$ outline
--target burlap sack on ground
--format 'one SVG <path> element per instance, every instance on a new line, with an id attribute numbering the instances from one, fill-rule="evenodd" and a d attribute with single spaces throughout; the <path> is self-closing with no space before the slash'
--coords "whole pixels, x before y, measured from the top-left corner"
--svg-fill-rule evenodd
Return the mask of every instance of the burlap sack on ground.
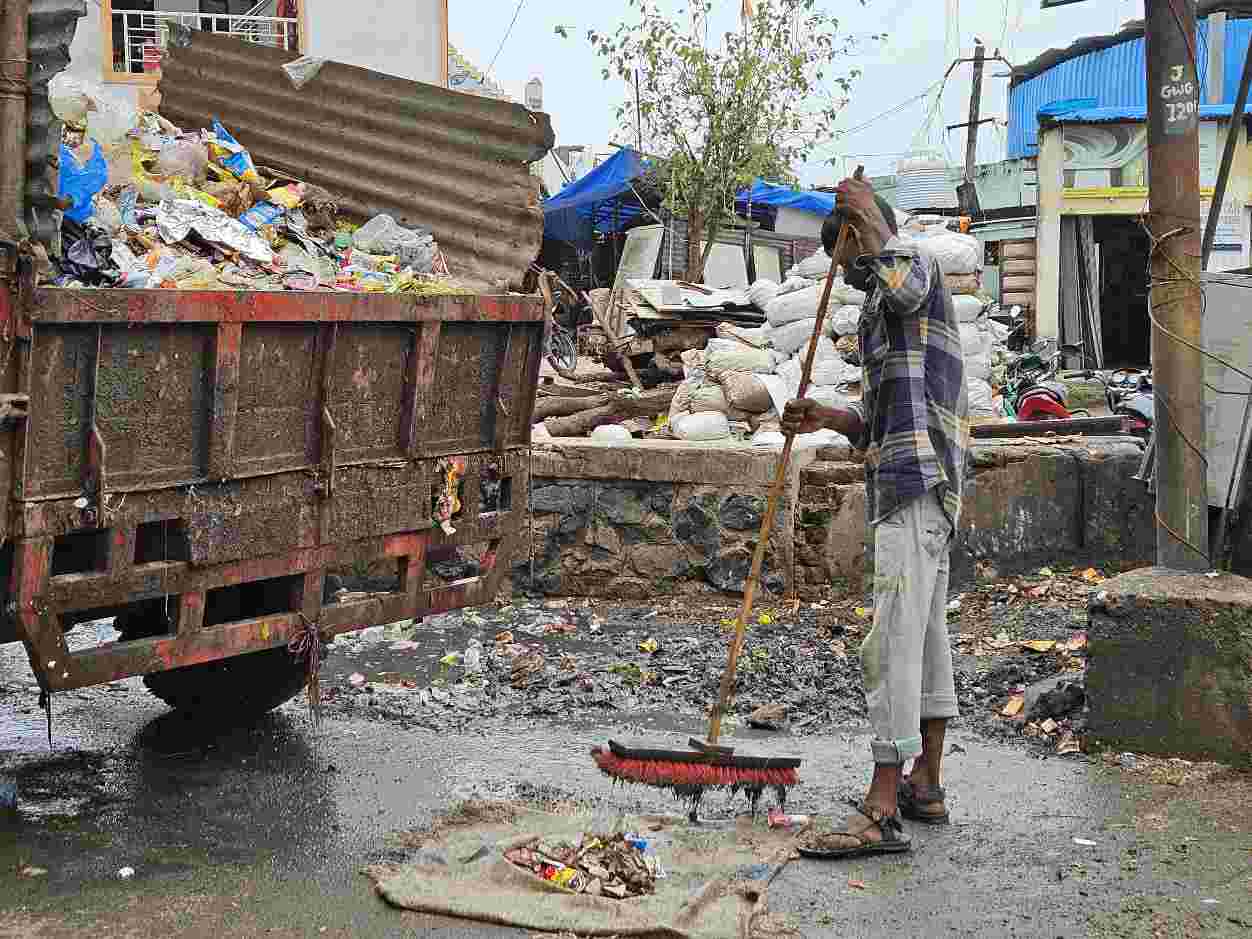
<path id="1" fill-rule="evenodd" d="M 381 896 L 397 908 L 547 932 L 571 932 L 583 936 L 642 936 L 681 939 L 799 939 L 800 933 L 786 928 L 767 911 L 767 888 L 792 857 L 795 835 L 768 829 L 763 816 L 717 827 L 705 823 L 693 827 L 682 816 L 615 817 L 588 813 L 568 815 L 525 812 L 508 821 L 488 821 L 442 832 L 423 845 L 422 863 L 377 866 L 368 870 Z M 668 873 L 651 896 L 620 900 L 571 893 L 510 864 L 503 855 L 509 848 L 545 839 L 573 841 L 585 831 L 607 832 L 613 830 L 641 832 L 652 843 Z"/>
<path id="2" fill-rule="evenodd" d="M 758 414 L 772 409 L 772 401 L 768 388 L 759 375 L 747 371 L 728 369 L 717 369 L 710 367 L 708 376 L 719 385 L 724 393 L 727 401 L 731 407 L 750 414 Z"/>

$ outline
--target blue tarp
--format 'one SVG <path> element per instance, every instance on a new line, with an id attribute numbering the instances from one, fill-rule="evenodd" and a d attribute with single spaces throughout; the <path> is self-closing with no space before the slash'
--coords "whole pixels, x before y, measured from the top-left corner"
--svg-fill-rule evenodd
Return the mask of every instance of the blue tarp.
<path id="1" fill-rule="evenodd" d="M 569 184 L 542 205 L 545 219 L 545 237 L 574 243 L 593 241 L 595 233 L 608 233 L 620 230 L 640 213 L 629 184 L 644 172 L 647 164 L 641 155 L 632 149 L 622 148 L 609 159 L 581 178 Z M 616 202 L 617 198 L 630 194 L 629 204 Z"/>
<path id="2" fill-rule="evenodd" d="M 744 190 L 739 193 L 736 200 L 737 210 L 745 211 L 749 200 L 749 194 L 754 208 L 759 205 L 767 205 L 775 208 L 786 207 L 826 217 L 834 210 L 836 196 L 832 193 L 796 190 L 783 186 L 770 183 L 757 179 L 750 190 Z"/>

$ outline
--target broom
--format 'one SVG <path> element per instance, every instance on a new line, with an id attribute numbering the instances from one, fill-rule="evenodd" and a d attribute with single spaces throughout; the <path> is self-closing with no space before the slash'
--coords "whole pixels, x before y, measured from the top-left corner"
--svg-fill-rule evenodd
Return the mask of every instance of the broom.
<path id="1" fill-rule="evenodd" d="M 746 630 L 779 502 L 784 491 L 795 435 L 788 433 L 779 460 L 754 555 L 718 696 L 711 713 L 707 740 L 689 739 L 689 751 L 628 747 L 610 739 L 606 747 L 594 747 L 590 753 L 601 771 L 617 780 L 668 789 L 690 803 L 693 822 L 705 789 L 714 788 L 743 789 L 748 795 L 754 809 L 765 787 L 776 789 L 780 805 L 785 803 L 787 787 L 798 784 L 800 759 L 736 755 L 733 748 L 718 745 L 724 716 L 727 712 L 734 689 L 738 660 L 745 642 Z M 822 334 L 839 259 L 851 226 L 846 219 L 837 239 L 803 369 L 797 397 L 803 399 L 808 390 L 818 342 Z M 859 165 L 853 177 L 860 180 L 864 169 Z"/>

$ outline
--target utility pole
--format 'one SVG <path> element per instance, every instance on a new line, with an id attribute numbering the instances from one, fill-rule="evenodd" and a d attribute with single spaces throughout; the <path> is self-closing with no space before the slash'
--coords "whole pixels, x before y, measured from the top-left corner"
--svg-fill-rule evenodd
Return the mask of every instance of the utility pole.
<path id="1" fill-rule="evenodd" d="M 1200 91 L 1196 65 L 1196 0 L 1145 0 L 1150 193 L 1152 353 L 1156 403 L 1157 475 L 1157 565 L 1178 570 L 1206 570 L 1210 567 L 1204 397 L 1204 357 L 1198 350 L 1202 343 L 1202 304 L 1198 125 Z"/>
<path id="2" fill-rule="evenodd" d="M 979 122 L 985 52 L 985 46 L 979 41 L 975 47 L 969 115 L 969 126 L 967 132 L 964 185 L 959 193 L 962 213 L 968 215 L 976 214 L 979 210 L 975 179 L 977 145 L 979 133 Z"/>

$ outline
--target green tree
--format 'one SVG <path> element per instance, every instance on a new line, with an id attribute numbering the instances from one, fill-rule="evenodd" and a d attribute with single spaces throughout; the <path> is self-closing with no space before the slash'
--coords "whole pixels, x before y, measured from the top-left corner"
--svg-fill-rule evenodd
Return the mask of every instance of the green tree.
<path id="1" fill-rule="evenodd" d="M 758 177 L 793 179 L 791 168 L 805 161 L 815 146 L 831 137 L 834 123 L 860 70 L 840 67 L 855 48 L 855 40 L 841 34 L 837 18 L 817 8 L 817 0 L 758 0 L 755 10 L 745 1 L 742 28 L 711 43 L 708 29 L 714 0 L 691 0 L 676 17 L 665 14 L 654 0 L 626 0 L 634 11 L 611 34 L 589 29 L 587 37 L 604 61 L 603 78 L 625 80 L 631 92 L 617 110 L 628 140 L 643 139 L 645 151 L 663 160 L 668 208 L 688 218 L 692 237 L 686 279 L 699 283 L 717 233 L 733 218 L 735 193 Z M 704 231 L 704 252 L 695 233 Z"/>

